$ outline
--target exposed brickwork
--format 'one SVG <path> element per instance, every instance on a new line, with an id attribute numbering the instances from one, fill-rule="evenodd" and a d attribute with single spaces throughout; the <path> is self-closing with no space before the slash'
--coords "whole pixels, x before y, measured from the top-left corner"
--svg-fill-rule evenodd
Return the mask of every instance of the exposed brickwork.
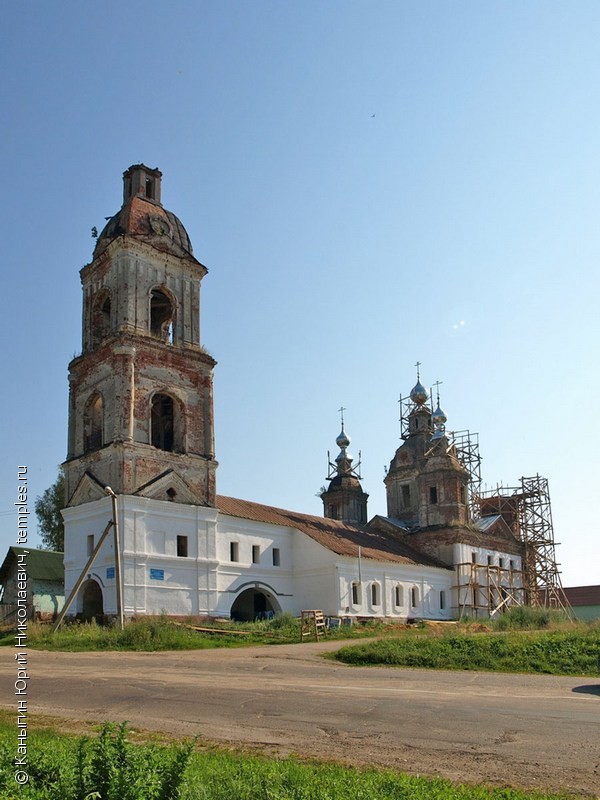
<path id="1" fill-rule="evenodd" d="M 214 505 L 215 473 L 212 372 L 216 362 L 200 346 L 200 281 L 208 270 L 194 258 L 187 234 L 178 219 L 160 205 L 160 172 L 138 165 L 124 173 L 138 192 L 144 191 L 146 178 L 152 177 L 154 200 L 136 194 L 128 199 L 119 213 L 108 223 L 97 244 L 93 261 L 81 270 L 84 300 L 83 323 L 83 353 L 70 363 L 69 437 L 66 476 L 67 498 L 71 497 L 86 470 L 117 493 L 131 494 L 170 468 L 184 480 L 198 504 Z M 151 432 L 154 423 L 162 434 Z"/>

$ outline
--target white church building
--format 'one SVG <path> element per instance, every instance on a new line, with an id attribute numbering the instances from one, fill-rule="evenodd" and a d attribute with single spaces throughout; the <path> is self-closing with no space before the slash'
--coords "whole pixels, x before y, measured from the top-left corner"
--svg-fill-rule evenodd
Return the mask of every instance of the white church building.
<path id="1" fill-rule="evenodd" d="M 67 596 L 85 571 L 71 611 L 86 617 L 117 614 L 115 538 L 107 535 L 93 562 L 85 569 L 116 509 L 123 613 L 127 616 L 157 614 L 246 620 L 287 611 L 297 615 L 304 609 L 320 609 L 331 617 L 454 619 L 466 605 L 481 612 L 520 600 L 523 545 L 502 513 L 473 520 L 469 505 L 469 474 L 445 429 L 446 419 L 438 404 L 435 410 L 419 378 L 408 399 L 405 431 L 386 476 L 387 514 L 367 519 L 367 497 L 347 449 L 350 442 L 343 428 L 336 441 L 340 449 L 323 493 L 324 517 L 317 517 L 217 494 L 213 423 L 212 358 L 200 344 L 200 283 L 208 270 L 194 257 L 189 237 L 179 219 L 161 205 L 161 172 L 139 164 L 125 171 L 123 205 L 98 237 L 92 261 L 80 271 L 83 288 L 83 348 L 69 366 L 70 385 L 68 455 L 64 465 L 67 505 L 63 512 L 65 527 L 65 591 Z"/>

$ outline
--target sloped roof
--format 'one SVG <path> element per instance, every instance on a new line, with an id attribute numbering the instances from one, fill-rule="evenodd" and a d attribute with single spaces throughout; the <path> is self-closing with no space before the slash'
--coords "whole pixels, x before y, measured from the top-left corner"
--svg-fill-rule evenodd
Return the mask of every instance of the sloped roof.
<path id="1" fill-rule="evenodd" d="M 18 547 L 10 547 L 0 569 L 0 582 L 5 580 L 12 566 L 16 561 L 18 555 L 26 553 L 26 559 L 24 563 L 28 577 L 32 579 L 59 582 L 64 582 L 64 566 L 63 562 L 64 554 L 60 552 Z"/>
<path id="2" fill-rule="evenodd" d="M 240 499 L 222 496 L 217 496 L 216 503 L 218 510 L 223 514 L 244 519 L 294 528 L 334 553 L 344 556 L 357 557 L 360 545 L 362 558 L 403 564 L 429 566 L 446 569 L 447 565 L 431 557 L 418 552 L 408 545 L 394 537 L 389 537 L 378 531 L 363 527 L 358 527 L 336 520 L 295 512 Z"/>
<path id="3" fill-rule="evenodd" d="M 497 522 L 502 519 L 502 515 L 492 515 L 479 518 L 474 523 L 474 527 L 475 527 L 482 532 L 487 532 L 494 527 Z"/>
<path id="4" fill-rule="evenodd" d="M 564 587 L 563 591 L 571 606 L 588 606 L 596 605 L 600 606 L 600 585 L 589 585 L 591 586 L 568 587 Z"/>

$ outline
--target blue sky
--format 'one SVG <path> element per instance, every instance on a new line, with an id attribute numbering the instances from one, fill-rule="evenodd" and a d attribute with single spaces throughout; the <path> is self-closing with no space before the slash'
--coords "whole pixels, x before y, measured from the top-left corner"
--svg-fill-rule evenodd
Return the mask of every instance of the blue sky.
<path id="1" fill-rule="evenodd" d="M 15 542 L 16 465 L 28 465 L 32 498 L 51 484 L 66 453 L 67 364 L 81 346 L 81 292 L 78 271 L 92 256 L 91 229 L 120 208 L 122 171 L 140 161 L 163 171 L 163 204 L 181 218 L 209 275 L 203 280 L 201 341 L 216 358 L 215 399 L 218 492 L 312 513 L 322 511 L 316 493 L 327 475 L 326 450 L 334 451 L 342 403 L 354 454 L 360 449 L 370 514 L 385 512 L 384 470 L 399 443 L 397 396 L 410 391 L 419 359 L 424 383 L 439 381 L 449 428 L 479 432 L 485 483 L 515 485 L 522 474 L 548 477 L 564 584 L 599 583 L 596 505 L 600 443 L 594 409 L 598 395 L 599 185 L 600 6 L 595 2 L 241 2 L 61 2 L 6 5 L 0 53 L 3 81 L 2 213 L 4 280 L 4 444 L 0 480 L 0 535 L 3 548 Z"/>

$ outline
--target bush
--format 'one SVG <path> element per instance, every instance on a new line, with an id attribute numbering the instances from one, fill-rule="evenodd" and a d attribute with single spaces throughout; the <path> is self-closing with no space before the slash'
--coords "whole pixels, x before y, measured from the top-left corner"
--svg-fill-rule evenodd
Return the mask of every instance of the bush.
<path id="1" fill-rule="evenodd" d="M 136 746 L 128 742 L 126 722 L 119 725 L 104 723 L 97 738 L 80 737 L 75 746 L 68 738 L 45 734 L 38 735 L 35 740 L 36 755 L 29 763 L 29 783 L 20 788 L 19 797 L 47 800 L 175 800 L 180 797 L 186 769 L 194 742 L 168 748 L 150 745 Z M 9 788 L 6 780 L 3 788 Z"/>

